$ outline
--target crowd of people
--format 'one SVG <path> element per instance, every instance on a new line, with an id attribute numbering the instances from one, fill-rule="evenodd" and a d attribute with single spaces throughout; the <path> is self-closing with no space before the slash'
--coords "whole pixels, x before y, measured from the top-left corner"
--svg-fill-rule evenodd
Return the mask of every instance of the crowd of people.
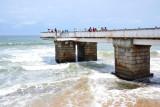
<path id="1" fill-rule="evenodd" d="M 48 29 L 48 32 L 51 33 L 57 33 L 58 32 L 56 28 L 54 29 Z"/>
<path id="2" fill-rule="evenodd" d="M 53 28 L 55 29 L 48 29 L 48 32 L 51 33 L 55 33 L 59 32 L 63 33 L 66 32 L 70 32 L 67 30 L 57 30 L 57 28 Z"/>
<path id="3" fill-rule="evenodd" d="M 88 30 L 88 32 L 96 32 L 103 31 L 107 31 L 107 27 L 102 27 L 99 29 L 98 29 L 94 27 L 90 27 Z"/>
<path id="4" fill-rule="evenodd" d="M 107 31 L 108 30 L 107 27 L 101 27 L 100 29 L 95 27 L 89 27 L 87 30 L 86 28 L 82 31 L 89 32 L 96 32 Z M 60 32 L 61 33 L 70 32 L 67 30 L 57 30 L 57 28 L 53 28 L 55 29 L 48 29 L 48 32 L 51 33 L 55 33 Z M 77 32 L 78 31 L 75 27 L 74 30 L 74 32 Z"/>

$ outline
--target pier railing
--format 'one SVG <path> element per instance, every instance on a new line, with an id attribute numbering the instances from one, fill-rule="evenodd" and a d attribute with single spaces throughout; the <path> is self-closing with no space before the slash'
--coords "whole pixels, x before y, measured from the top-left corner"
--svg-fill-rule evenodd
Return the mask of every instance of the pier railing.
<path id="1" fill-rule="evenodd" d="M 64 32 L 56 32 L 58 33 L 52 32 L 54 33 L 48 32 L 44 32 L 40 33 L 43 35 L 40 37 L 45 38 L 145 38 L 160 39 L 160 28 L 145 28 L 141 29 L 121 29 L 115 30 L 99 31 L 95 32 L 81 31 Z"/>

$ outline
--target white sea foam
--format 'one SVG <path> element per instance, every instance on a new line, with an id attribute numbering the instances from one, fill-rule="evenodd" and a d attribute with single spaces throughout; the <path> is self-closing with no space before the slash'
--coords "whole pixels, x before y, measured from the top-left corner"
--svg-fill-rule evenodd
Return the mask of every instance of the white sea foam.
<path id="1" fill-rule="evenodd" d="M 96 82 L 96 85 L 90 87 L 92 87 L 91 90 L 92 88 L 92 93 L 95 99 L 95 101 L 94 101 L 96 105 L 93 107 L 101 107 L 103 104 L 108 103 L 110 103 L 108 104 L 112 107 L 113 105 L 113 107 L 117 105 L 117 103 L 119 107 L 127 107 L 127 103 L 129 102 L 133 105 L 132 106 L 135 104 L 136 100 L 135 96 L 133 96 L 127 93 L 129 92 L 126 91 L 114 89 L 110 90 L 107 90 L 105 86 L 101 84 L 97 84 Z"/>
<path id="2" fill-rule="evenodd" d="M 50 49 L 43 48 L 41 49 L 36 49 L 22 50 L 16 50 L 11 53 L 7 53 L 12 55 L 12 58 L 8 59 L 12 62 L 26 62 L 30 63 L 35 62 L 42 63 L 45 59 L 45 58 L 49 57 L 49 56 L 54 58 L 54 52 L 53 50 L 55 49 L 49 48 Z"/>
<path id="3" fill-rule="evenodd" d="M 57 70 L 61 69 L 65 69 L 65 68 L 69 67 L 69 64 L 59 64 L 55 65 L 45 65 L 31 66 L 22 66 L 23 69 L 28 70 L 44 70 L 51 69 L 54 70 L 52 69 L 56 70 L 57 68 Z"/>
<path id="4" fill-rule="evenodd" d="M 106 73 L 104 76 L 104 73 L 99 73 L 96 71 L 92 70 L 93 74 L 88 77 L 91 79 L 97 79 L 95 80 L 99 79 L 110 78 L 115 79 L 118 78 L 114 75 L 110 75 L 112 74 Z"/>
<path id="5" fill-rule="evenodd" d="M 15 92 L 15 91 L 21 87 L 20 85 L 13 85 L 13 86 L 8 88 L 4 88 L 0 89 L 0 96 L 3 96 L 8 94 L 11 93 Z"/>
<path id="6" fill-rule="evenodd" d="M 160 50 L 156 50 L 159 54 L 160 54 Z"/>
<path id="7" fill-rule="evenodd" d="M 148 86 L 144 87 L 142 87 L 129 91 L 128 94 L 133 94 L 131 95 L 135 94 L 133 95 L 141 98 L 155 99 L 160 99 L 160 87 Z"/>
<path id="8" fill-rule="evenodd" d="M 159 67 L 160 63 L 160 58 L 151 58 L 150 62 L 151 66 L 150 64 L 151 71 L 159 71 L 160 69 L 160 65 Z"/>
<path id="9" fill-rule="evenodd" d="M 134 89 L 117 89 L 118 87 L 116 86 L 115 88 L 115 86 L 118 81 L 121 82 L 125 83 L 126 82 L 126 86 L 128 84 L 136 84 L 139 85 L 137 83 L 130 82 L 124 81 L 121 80 L 114 76 L 110 74 L 95 73 L 90 76 L 89 75 L 90 80 L 89 84 L 90 84 L 92 94 L 93 94 L 95 100 L 94 101 L 95 106 L 93 107 L 101 107 L 103 103 L 104 104 L 110 104 L 108 105 L 112 107 L 116 106 L 123 107 L 128 107 L 127 103 L 128 104 L 132 106 L 134 106 L 137 100 L 137 97 L 142 98 L 151 98 L 155 96 L 156 92 L 156 90 L 160 90 L 158 88 L 154 88 L 151 86 L 153 88 L 143 87 L 143 85 L 142 84 L 138 86 L 142 86 L 142 87 L 138 88 L 138 87 Z M 157 96 L 159 96 L 160 95 L 160 91 L 157 91 Z M 141 93 L 142 91 L 142 94 L 138 94 Z M 144 90 L 147 89 L 146 91 Z M 152 93 L 151 91 L 152 89 Z M 112 88 L 109 88 L 110 87 Z M 151 93 L 153 94 L 150 94 Z M 149 96 L 151 97 L 148 97 Z"/>

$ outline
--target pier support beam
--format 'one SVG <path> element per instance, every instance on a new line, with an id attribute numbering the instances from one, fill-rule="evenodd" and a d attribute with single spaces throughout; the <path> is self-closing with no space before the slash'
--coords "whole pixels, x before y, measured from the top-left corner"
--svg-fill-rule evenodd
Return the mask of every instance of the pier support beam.
<path id="1" fill-rule="evenodd" d="M 97 59 L 97 43 L 95 42 L 78 42 L 77 45 L 77 49 L 78 53 L 77 51 L 78 58 L 78 61 L 96 61 Z"/>
<path id="2" fill-rule="evenodd" d="M 75 62 L 76 61 L 75 56 L 76 56 L 75 53 L 75 42 L 71 41 L 55 41 L 55 58 L 57 63 L 71 62 Z"/>
<path id="3" fill-rule="evenodd" d="M 150 76 L 150 45 L 133 45 L 133 40 L 131 39 L 122 39 L 118 38 L 120 39 L 114 39 L 113 42 L 115 53 L 115 72 L 118 77 L 128 80 L 133 80 L 142 78 Z"/>

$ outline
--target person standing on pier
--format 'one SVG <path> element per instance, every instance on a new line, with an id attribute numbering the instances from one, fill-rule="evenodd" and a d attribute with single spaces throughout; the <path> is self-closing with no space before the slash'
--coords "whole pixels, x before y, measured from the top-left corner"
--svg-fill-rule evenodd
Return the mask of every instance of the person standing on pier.
<path id="1" fill-rule="evenodd" d="M 55 33 L 57 33 L 57 29 L 56 28 L 54 29 Z"/>
<path id="2" fill-rule="evenodd" d="M 48 29 L 49 34 L 50 33 L 50 29 Z"/>
<path id="3" fill-rule="evenodd" d="M 92 28 L 91 27 L 87 30 L 90 32 L 92 32 Z"/>
<path id="4" fill-rule="evenodd" d="M 107 31 L 107 27 L 106 28 L 105 26 L 104 31 Z"/>
<path id="5" fill-rule="evenodd" d="M 54 30 L 56 34 L 57 37 L 57 29 L 55 28 Z"/>

